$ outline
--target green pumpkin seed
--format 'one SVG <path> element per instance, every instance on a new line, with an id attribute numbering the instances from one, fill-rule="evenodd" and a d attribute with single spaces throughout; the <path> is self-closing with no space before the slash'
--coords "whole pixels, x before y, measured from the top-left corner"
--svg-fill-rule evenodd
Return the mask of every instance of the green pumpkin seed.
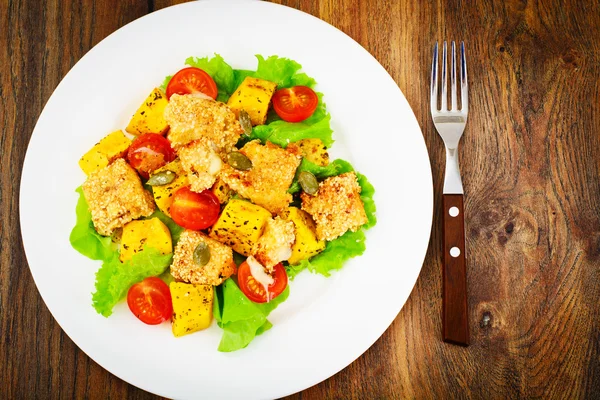
<path id="1" fill-rule="evenodd" d="M 250 159 L 239 151 L 234 151 L 227 154 L 227 161 L 229 165 L 238 170 L 245 171 L 252 169 L 252 163 Z"/>
<path id="2" fill-rule="evenodd" d="M 116 228 L 111 235 L 111 241 L 116 244 L 120 244 L 121 242 L 121 241 L 123 230 L 122 228 Z"/>
<path id="3" fill-rule="evenodd" d="M 305 193 L 312 195 L 316 194 L 319 188 L 318 182 L 315 176 L 311 172 L 305 171 L 301 171 L 298 177 L 298 181 L 301 187 Z"/>
<path id="4" fill-rule="evenodd" d="M 153 175 L 148 179 L 147 184 L 153 186 L 162 186 L 171 183 L 176 177 L 177 176 L 175 172 L 169 170 L 165 170 Z"/>
<path id="5" fill-rule="evenodd" d="M 252 124 L 251 119 L 248 113 L 244 110 L 240 110 L 239 115 L 239 121 L 246 135 L 250 135 L 252 132 Z"/>
<path id="6" fill-rule="evenodd" d="M 208 246 L 205 242 L 200 242 L 196 247 L 193 254 L 193 258 L 195 263 L 200 267 L 202 267 L 206 265 L 210 260 L 210 250 Z"/>

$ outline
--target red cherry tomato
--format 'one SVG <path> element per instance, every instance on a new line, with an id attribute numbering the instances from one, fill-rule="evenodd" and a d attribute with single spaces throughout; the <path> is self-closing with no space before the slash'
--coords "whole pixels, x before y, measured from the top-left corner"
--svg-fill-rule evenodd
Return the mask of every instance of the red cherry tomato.
<path id="1" fill-rule="evenodd" d="M 273 107 L 277 114 L 284 120 L 288 122 L 299 122 L 305 120 L 313 114 L 318 104 L 318 96 L 313 90 L 305 86 L 293 86 L 295 87 L 281 89 L 276 91 L 273 97 Z"/>
<path id="2" fill-rule="evenodd" d="M 130 165 L 136 169 L 143 178 L 148 179 L 150 174 L 159 168 L 172 161 L 176 158 L 176 153 L 171 147 L 170 143 L 167 139 L 160 135 L 151 133 L 152 134 L 143 134 L 134 139 L 128 151 L 127 157 Z"/>
<path id="3" fill-rule="evenodd" d="M 166 93 L 168 100 L 174 94 L 178 94 L 182 95 L 196 93 L 203 93 L 211 98 L 216 99 L 218 92 L 216 84 L 210 75 L 201 69 L 193 67 L 188 67 L 179 71 L 172 77 L 167 86 Z"/>
<path id="4" fill-rule="evenodd" d="M 143 322 L 150 325 L 155 325 L 170 319 L 173 312 L 172 304 L 172 300 L 169 288 L 162 280 L 156 277 L 145 278 L 142 282 L 134 284 L 129 290 L 127 296 L 127 303 L 132 313 Z"/>
<path id="5" fill-rule="evenodd" d="M 188 186 L 179 189 L 174 195 L 172 204 L 169 211 L 173 220 L 179 225 L 185 228 L 193 230 L 198 230 L 205 229 L 211 226 L 218 220 L 220 209 L 220 202 L 211 190 L 205 190 L 200 193 L 192 192 Z"/>
<path id="6" fill-rule="evenodd" d="M 252 274 L 248 263 L 245 261 L 239 266 L 237 274 L 239 288 L 252 302 L 263 303 L 267 302 L 267 294 L 262 284 L 255 280 Z M 279 263 L 274 267 L 274 271 L 272 275 L 274 281 L 268 288 L 270 301 L 271 300 L 281 294 L 285 289 L 287 287 L 288 279 L 285 269 L 281 263 Z"/>

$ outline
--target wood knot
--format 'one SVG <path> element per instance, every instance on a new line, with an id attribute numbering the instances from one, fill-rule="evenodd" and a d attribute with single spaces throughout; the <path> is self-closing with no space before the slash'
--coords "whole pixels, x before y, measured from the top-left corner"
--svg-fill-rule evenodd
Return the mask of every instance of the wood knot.
<path id="1" fill-rule="evenodd" d="M 561 57 L 561 59 L 565 67 L 568 68 L 573 69 L 577 69 L 580 65 L 580 60 L 581 58 L 579 54 L 576 50 L 572 49 L 569 49 L 563 53 Z"/>
<path id="2" fill-rule="evenodd" d="M 483 313 L 479 324 L 481 329 L 487 330 L 491 328 L 493 325 L 493 316 L 491 312 L 487 311 L 483 312 Z"/>
<path id="3" fill-rule="evenodd" d="M 503 233 L 499 233 L 498 236 L 498 241 L 500 245 L 506 245 L 510 236 L 511 236 L 514 231 L 514 223 L 511 221 L 504 225 L 504 230 L 505 234 Z"/>
<path id="4" fill-rule="evenodd" d="M 469 232 L 469 236 L 474 239 L 476 239 L 479 235 L 479 229 L 475 228 L 470 228 Z"/>
<path id="5" fill-rule="evenodd" d="M 479 316 L 479 333 L 482 335 L 490 338 L 502 335 L 506 322 L 504 316 L 505 312 L 499 302 L 492 301 L 490 302 L 482 302 L 476 305 L 475 314 Z"/>
<path id="6" fill-rule="evenodd" d="M 484 209 L 475 213 L 473 218 L 469 223 L 468 236 L 473 239 L 480 237 L 490 240 L 498 240 L 501 245 L 505 245 L 511 237 L 511 232 L 507 231 L 508 235 L 504 233 L 508 224 L 512 224 L 514 229 L 514 221 L 516 217 L 515 213 L 509 205 L 499 203 L 493 203 L 489 209 Z"/>
<path id="7" fill-rule="evenodd" d="M 498 223 L 501 219 L 502 217 L 497 211 L 493 210 L 488 210 L 490 211 L 485 211 L 482 215 L 482 222 L 489 226 L 489 225 L 493 225 Z"/>

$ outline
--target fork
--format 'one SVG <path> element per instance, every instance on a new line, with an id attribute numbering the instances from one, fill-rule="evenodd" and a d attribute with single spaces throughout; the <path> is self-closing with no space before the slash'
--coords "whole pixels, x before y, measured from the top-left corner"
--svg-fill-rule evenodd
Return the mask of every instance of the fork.
<path id="1" fill-rule="evenodd" d="M 467 346 L 469 341 L 467 291 L 464 224 L 463 190 L 458 161 L 458 144 L 466 125 L 468 113 L 468 93 L 467 72 L 464 42 L 461 42 L 460 68 L 461 102 L 460 111 L 457 104 L 456 55 L 455 41 L 452 42 L 451 69 L 451 108 L 448 110 L 447 81 L 447 44 L 444 40 L 442 57 L 441 109 L 438 109 L 438 43 L 435 44 L 432 63 L 430 104 L 433 122 L 444 143 L 446 151 L 446 164 L 443 193 L 443 292 L 442 333 L 444 342 Z"/>

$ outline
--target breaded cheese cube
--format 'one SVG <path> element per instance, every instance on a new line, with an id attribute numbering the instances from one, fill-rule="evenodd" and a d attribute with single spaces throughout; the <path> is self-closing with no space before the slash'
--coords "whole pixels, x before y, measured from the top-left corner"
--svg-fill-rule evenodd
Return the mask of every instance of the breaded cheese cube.
<path id="1" fill-rule="evenodd" d="M 241 196 L 249 199 L 254 203 L 265 208 L 275 215 L 282 211 L 292 200 L 292 195 L 287 192 L 293 180 L 296 170 L 300 163 L 301 159 L 299 152 L 295 151 L 297 147 L 293 149 L 285 149 L 269 142 L 265 145 L 256 140 L 247 143 L 240 151 L 250 159 L 252 163 L 251 169 L 244 171 L 238 170 L 225 163 L 221 171 L 221 177 L 226 184 Z"/>
<path id="2" fill-rule="evenodd" d="M 205 137 L 214 143 L 219 153 L 225 153 L 232 149 L 244 131 L 235 114 L 226 104 L 195 95 L 183 95 L 173 94 L 165 108 L 164 115 L 165 119 L 170 126 L 168 137 L 174 150 L 178 148 L 200 138 Z"/>
<path id="3" fill-rule="evenodd" d="M 340 175 L 328 178 L 319 184 L 319 190 L 315 196 L 301 192 L 302 209 L 311 215 L 316 224 L 316 233 L 319 240 L 326 240 L 330 241 L 342 235 L 349 230 L 355 232 L 363 225 L 368 222 L 363 202 L 360 197 L 361 188 L 354 172 L 348 172 Z"/>
<path id="4" fill-rule="evenodd" d="M 196 192 L 201 192 L 212 187 L 216 180 L 217 174 L 221 169 L 222 163 L 221 159 L 214 149 L 214 145 L 207 138 L 201 138 L 190 143 L 180 148 L 177 153 L 181 162 L 182 169 L 186 173 L 190 186 L 190 190 Z"/>
<path id="5" fill-rule="evenodd" d="M 272 271 L 275 265 L 282 261 L 288 260 L 292 254 L 292 246 L 295 240 L 294 227 L 294 222 L 284 220 L 279 217 L 269 219 L 262 234 L 256 243 L 253 250 L 253 254 L 256 260 L 260 262 L 268 271 Z"/>
<path id="6" fill-rule="evenodd" d="M 85 198 L 88 204 L 94 226 L 98 233 L 107 237 L 117 228 L 123 227 L 128 222 L 138 218 L 148 216 L 154 212 L 155 208 L 152 194 L 143 188 L 139 175 L 124 159 L 120 158 L 104 168 L 89 175 L 82 187 Z"/>
<path id="7" fill-rule="evenodd" d="M 185 230 L 181 235 L 175 248 L 171 270 L 171 274 L 175 279 L 194 284 L 219 285 L 236 272 L 236 265 L 233 259 L 233 252 L 231 248 L 199 232 L 190 230 Z M 209 247 L 210 257 L 208 263 L 203 266 L 199 266 L 194 260 L 194 251 L 202 241 Z"/>

